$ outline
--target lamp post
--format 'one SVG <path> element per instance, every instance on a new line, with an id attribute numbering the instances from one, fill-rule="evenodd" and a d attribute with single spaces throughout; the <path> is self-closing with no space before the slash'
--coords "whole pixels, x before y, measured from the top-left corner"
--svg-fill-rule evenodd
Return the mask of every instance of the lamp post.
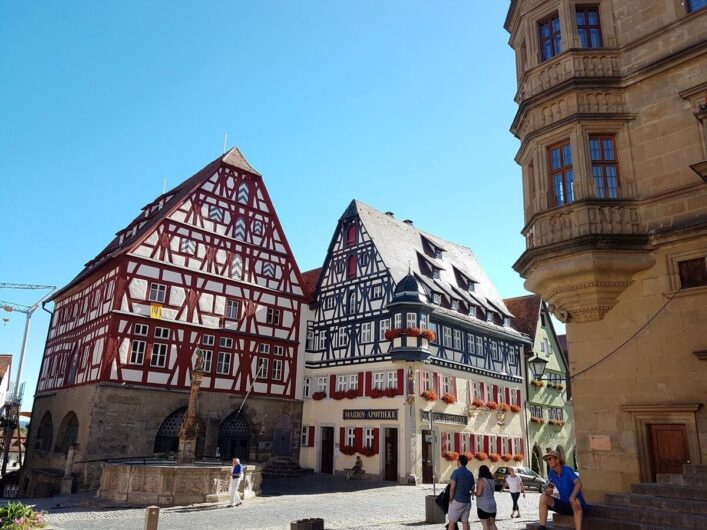
<path id="1" fill-rule="evenodd" d="M 535 379 L 536 380 L 542 380 L 548 361 L 536 355 L 536 356 L 528 361 L 528 363 Z"/>

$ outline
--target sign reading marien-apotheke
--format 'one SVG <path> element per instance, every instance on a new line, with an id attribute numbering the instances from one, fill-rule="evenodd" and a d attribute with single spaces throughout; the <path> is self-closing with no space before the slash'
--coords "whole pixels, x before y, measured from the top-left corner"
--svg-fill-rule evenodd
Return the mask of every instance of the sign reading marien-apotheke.
<path id="1" fill-rule="evenodd" d="M 398 409 L 360 409 L 356 410 L 348 409 L 343 410 L 343 420 L 398 420 Z"/>
<path id="2" fill-rule="evenodd" d="M 468 421 L 467 416 L 463 415 L 458 415 L 434 412 L 432 414 L 432 422 L 447 423 L 461 425 L 467 425 Z M 427 411 L 421 410 L 421 419 L 424 421 L 429 421 L 429 412 Z"/>

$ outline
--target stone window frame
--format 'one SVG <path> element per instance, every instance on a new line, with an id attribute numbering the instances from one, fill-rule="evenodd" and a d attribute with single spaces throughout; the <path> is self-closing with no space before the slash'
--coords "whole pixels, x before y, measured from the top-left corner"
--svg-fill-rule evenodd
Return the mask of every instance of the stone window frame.
<path id="1" fill-rule="evenodd" d="M 670 295 L 681 289 L 680 295 L 701 294 L 707 292 L 707 286 L 699 286 L 686 288 L 682 288 L 679 269 L 679 263 L 687 260 L 703 258 L 706 259 L 704 248 L 695 248 L 667 256 L 667 281 L 668 285 L 666 287 L 668 291 L 665 295 Z"/>

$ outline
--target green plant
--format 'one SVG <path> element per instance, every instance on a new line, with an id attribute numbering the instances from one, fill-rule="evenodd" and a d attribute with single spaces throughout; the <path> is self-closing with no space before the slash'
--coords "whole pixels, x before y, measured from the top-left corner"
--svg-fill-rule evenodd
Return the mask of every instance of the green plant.
<path id="1" fill-rule="evenodd" d="M 0 507 L 0 529 L 5 530 L 28 530 L 38 528 L 43 528 L 46 526 L 42 512 L 37 512 L 31 507 L 18 502 L 11 502 L 4 506 Z"/>

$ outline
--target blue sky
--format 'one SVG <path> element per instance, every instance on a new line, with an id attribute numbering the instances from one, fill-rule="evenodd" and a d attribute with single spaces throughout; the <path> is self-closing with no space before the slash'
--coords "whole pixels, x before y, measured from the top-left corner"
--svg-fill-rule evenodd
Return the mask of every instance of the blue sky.
<path id="1" fill-rule="evenodd" d="M 225 132 L 230 146 L 238 145 L 252 165 L 262 174 L 301 270 L 320 266 L 337 220 L 353 197 L 412 221 L 421 229 L 472 248 L 503 297 L 523 295 L 522 281 L 511 267 L 523 251 L 521 171 L 513 159 L 519 143 L 508 131 L 516 109 L 513 99 L 516 85 L 514 59 L 503 24 L 507 1 L 262 1 L 254 2 L 78 1 L 0 2 L 0 203 L 4 216 L 0 262 L 0 281 L 64 285 L 146 204 L 161 192 L 165 176 L 171 188 L 222 153 Z M 49 320 L 41 310 L 33 321 L 25 369 L 29 408 Z M 0 352 L 19 353 L 24 318 L 16 313 L 0 331 Z M 27 304 L 35 294 L 0 290 L 0 299 Z"/>

